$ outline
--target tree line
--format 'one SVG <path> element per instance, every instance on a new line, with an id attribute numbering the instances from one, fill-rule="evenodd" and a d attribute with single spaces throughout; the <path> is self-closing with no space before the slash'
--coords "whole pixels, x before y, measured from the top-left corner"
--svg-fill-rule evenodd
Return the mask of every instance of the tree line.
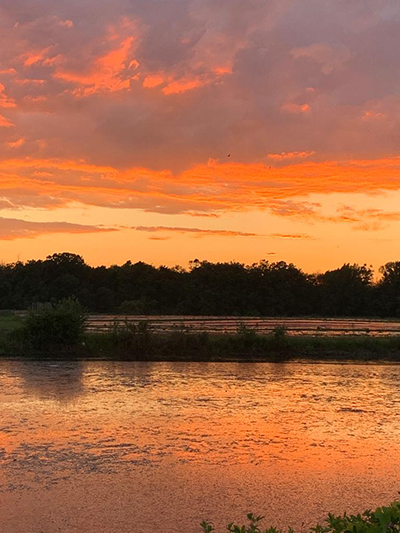
<path id="1" fill-rule="evenodd" d="M 129 261 L 122 265 L 92 267 L 79 255 L 68 253 L 56 253 L 43 260 L 33 260 L 0 265 L 0 310 L 22 310 L 47 302 L 56 302 L 69 297 L 75 298 L 90 312 L 134 314 L 166 314 L 256 316 L 356 316 L 400 317 L 400 261 L 387 263 L 380 268 L 380 280 L 375 282 L 373 269 L 365 265 L 345 264 L 340 268 L 316 274 L 307 274 L 294 265 L 282 261 L 276 262 L 261 261 L 250 265 L 235 262 L 215 263 L 197 260 L 191 261 L 188 270 L 181 267 L 155 266 L 141 262 L 133 263 Z"/>

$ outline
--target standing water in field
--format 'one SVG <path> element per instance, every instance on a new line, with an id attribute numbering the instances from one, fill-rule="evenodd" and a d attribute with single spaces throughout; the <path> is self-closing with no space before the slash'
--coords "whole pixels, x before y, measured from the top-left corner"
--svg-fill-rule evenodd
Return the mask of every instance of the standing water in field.
<path id="1" fill-rule="evenodd" d="M 60 362 L 0 361 L 0 529 L 2 533 L 76 532 L 119 533 L 162 531 L 167 533 L 200 531 L 198 524 L 202 519 L 212 519 L 221 527 L 231 520 L 242 521 L 249 510 L 266 515 L 265 525 L 294 526 L 297 530 L 323 519 L 328 512 L 359 511 L 395 500 L 400 486 L 400 365 L 280 364 Z"/>

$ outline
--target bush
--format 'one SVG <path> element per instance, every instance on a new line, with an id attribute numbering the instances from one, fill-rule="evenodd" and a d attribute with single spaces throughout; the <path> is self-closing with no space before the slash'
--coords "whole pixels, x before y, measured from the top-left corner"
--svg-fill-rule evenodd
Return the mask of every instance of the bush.
<path id="1" fill-rule="evenodd" d="M 80 303 L 74 299 L 67 299 L 61 301 L 54 305 L 49 304 L 38 309 L 29 311 L 21 328 L 16 332 L 16 336 L 22 345 L 23 349 L 28 349 L 39 352 L 70 349 L 79 345 L 82 341 L 85 328 L 86 314 Z"/>
<path id="2" fill-rule="evenodd" d="M 310 533 L 400 533 L 400 502 L 396 501 L 385 507 L 378 507 L 375 511 L 367 510 L 364 513 L 355 515 L 348 515 L 345 513 L 341 516 L 337 516 L 329 514 L 324 526 L 320 524 L 310 529 Z M 226 528 L 232 533 L 282 533 L 282 531 L 272 527 L 262 530 L 260 528 L 260 523 L 264 516 L 256 516 L 251 513 L 247 515 L 250 524 L 241 526 L 231 523 Z M 200 524 L 204 533 L 210 533 L 215 531 L 213 525 L 209 522 L 205 521 Z M 292 527 L 288 529 L 289 533 L 293 533 Z"/>
<path id="3" fill-rule="evenodd" d="M 287 334 L 287 330 L 285 326 L 276 326 L 272 331 L 270 335 L 270 343 L 272 348 L 278 350 L 283 350 L 289 347 L 290 342 L 289 338 Z"/>
<path id="4" fill-rule="evenodd" d="M 144 315 L 153 314 L 157 312 L 158 307 L 158 303 L 156 300 L 150 299 L 144 297 L 137 300 L 133 300 L 123 301 L 118 308 L 118 313 L 122 314 L 131 315 Z"/>
<path id="5" fill-rule="evenodd" d="M 141 321 L 137 324 L 130 323 L 129 321 L 125 321 L 122 325 L 116 321 L 111 328 L 109 334 L 112 342 L 117 349 L 122 351 L 126 355 L 136 359 L 141 357 L 146 358 L 152 350 L 153 344 L 153 337 L 149 325 L 147 321 Z"/>

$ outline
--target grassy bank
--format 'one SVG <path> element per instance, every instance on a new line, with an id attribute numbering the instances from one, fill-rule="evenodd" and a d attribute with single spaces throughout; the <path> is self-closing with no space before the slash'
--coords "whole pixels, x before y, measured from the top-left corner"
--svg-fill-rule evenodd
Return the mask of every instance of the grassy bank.
<path id="1" fill-rule="evenodd" d="M 97 356 L 109 358 L 139 360 L 194 361 L 287 361 L 299 359 L 322 360 L 390 361 L 395 362 L 400 361 L 400 337 L 345 336 L 341 337 L 311 336 L 290 336 L 281 327 L 267 335 L 260 335 L 250 330 L 241 330 L 234 334 L 217 334 L 176 332 L 160 334 L 154 334 L 144 325 L 137 327 L 119 327 L 105 333 L 86 333 L 82 350 L 89 356 Z"/>
<path id="2" fill-rule="evenodd" d="M 30 323 L 27 331 L 27 324 L 20 321 L 10 322 L 11 328 L 0 328 L 0 355 L 5 356 L 77 358 L 93 358 L 140 361 L 223 361 L 248 362 L 305 360 L 374 361 L 400 362 L 400 337 L 344 336 L 290 336 L 281 328 L 276 328 L 272 333 L 265 335 L 243 328 L 234 334 L 191 333 L 180 331 L 157 334 L 152 332 L 147 323 L 142 323 L 137 326 L 126 324 L 117 324 L 100 332 L 74 331 L 73 335 L 68 335 L 58 322 L 47 322 L 41 330 L 37 320 Z"/>
<path id="3" fill-rule="evenodd" d="M 136 324 L 128 323 L 115 323 L 97 332 L 91 332 L 86 330 L 86 315 L 79 303 L 74 300 L 65 300 L 53 306 L 47 306 L 28 313 L 23 318 L 11 315 L 0 315 L 0 355 L 5 356 L 31 357 L 98 358 L 121 360 L 148 361 L 287 361 L 299 359 L 304 360 L 381 361 L 400 362 L 400 336 L 375 337 L 370 335 L 358 336 L 290 336 L 283 327 L 276 327 L 271 333 L 261 334 L 242 326 L 234 333 L 196 333 L 179 330 L 160 333 L 154 332 L 146 321 Z"/>

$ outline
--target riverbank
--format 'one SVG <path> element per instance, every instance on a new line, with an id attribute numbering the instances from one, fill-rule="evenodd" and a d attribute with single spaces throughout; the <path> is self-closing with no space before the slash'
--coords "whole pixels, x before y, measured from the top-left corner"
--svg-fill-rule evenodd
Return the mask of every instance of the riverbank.
<path id="1" fill-rule="evenodd" d="M 127 332 L 105 333 L 86 333 L 84 349 L 89 357 L 98 356 L 107 358 L 160 361 L 204 361 L 261 362 L 301 360 L 326 360 L 381 361 L 400 362 L 400 337 L 345 336 L 341 337 L 315 336 L 294 336 L 287 334 L 282 328 L 277 328 L 272 334 L 262 335 L 250 330 L 239 331 L 235 334 L 217 334 L 177 332 L 161 334 L 153 334 L 149 331 L 131 333 Z"/>
<path id="2" fill-rule="evenodd" d="M 367 335 L 349 336 L 296 336 L 287 334 L 283 328 L 276 328 L 271 334 L 263 335 L 244 328 L 234 334 L 222 334 L 192 333 L 181 331 L 163 333 L 154 333 L 144 323 L 137 327 L 120 326 L 100 332 L 85 332 L 77 344 L 60 343 L 56 346 L 34 347 L 26 341 L 22 342 L 17 327 L 10 333 L 0 335 L 0 356 L 7 357 L 77 359 L 92 359 L 150 361 L 261 362 L 283 362 L 297 360 L 324 361 L 395 362 L 400 362 L 400 336 L 387 336 L 375 337 Z"/>
<path id="3" fill-rule="evenodd" d="M 114 322 L 94 331 L 88 328 L 88 318 L 83 308 L 74 300 L 64 300 L 53 306 L 49 306 L 30 312 L 24 317 L 13 315 L 2 316 L 0 322 L 0 356 L 7 356 L 70 359 L 98 359 L 144 361 L 191 361 L 258 362 L 302 360 L 338 361 L 377 361 L 400 362 L 400 334 L 375 335 L 370 333 L 333 335 L 321 332 L 305 335 L 294 334 L 279 324 L 270 332 L 259 332 L 242 324 L 233 331 L 219 332 L 195 331 L 184 328 L 161 331 L 148 321 L 130 322 Z"/>

